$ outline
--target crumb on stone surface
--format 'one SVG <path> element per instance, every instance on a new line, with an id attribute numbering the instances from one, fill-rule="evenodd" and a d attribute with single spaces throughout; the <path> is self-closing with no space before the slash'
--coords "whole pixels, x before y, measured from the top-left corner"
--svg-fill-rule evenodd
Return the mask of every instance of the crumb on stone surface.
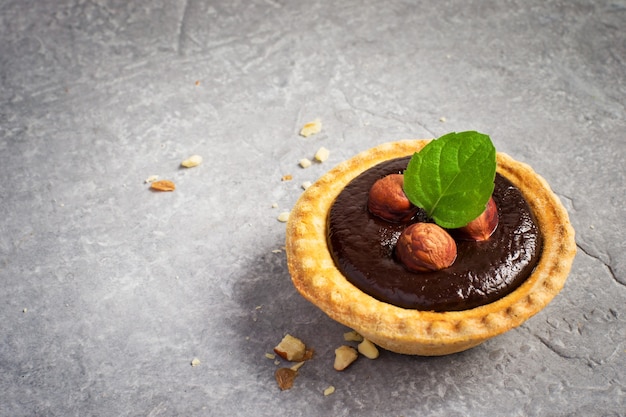
<path id="1" fill-rule="evenodd" d="M 329 158 L 330 152 L 327 148 L 323 147 L 320 147 L 316 153 L 315 155 L 315 159 L 319 162 L 323 162 L 325 161 Z"/>
<path id="2" fill-rule="evenodd" d="M 165 192 L 174 191 L 176 187 L 175 188 L 175 184 L 172 181 L 168 180 L 160 180 L 158 181 L 152 182 L 150 187 L 152 190 Z"/>
<path id="3" fill-rule="evenodd" d="M 203 160 L 202 156 L 198 155 L 193 155 L 181 162 L 181 166 L 186 167 L 184 168 L 189 168 L 197 166 L 201 164 Z"/>
<path id="4" fill-rule="evenodd" d="M 289 220 L 290 212 L 281 212 L 277 218 L 278 221 L 283 222 L 283 223 L 288 221 Z"/>
<path id="5" fill-rule="evenodd" d="M 320 118 L 316 119 L 311 122 L 306 123 L 301 129 L 299 133 L 302 137 L 307 137 L 311 136 L 320 132 L 322 128 L 321 120 L 319 119 Z"/>

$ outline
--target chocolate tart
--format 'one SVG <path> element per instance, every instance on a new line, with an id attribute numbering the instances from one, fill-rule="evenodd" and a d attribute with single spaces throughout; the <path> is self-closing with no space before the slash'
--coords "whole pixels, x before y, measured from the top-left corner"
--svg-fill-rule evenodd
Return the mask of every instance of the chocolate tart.
<path id="1" fill-rule="evenodd" d="M 507 295 L 490 303 L 465 310 L 433 312 L 399 307 L 379 300 L 365 293 L 349 282 L 337 268 L 327 242 L 327 218 L 333 203 L 344 187 L 360 174 L 382 162 L 397 158 L 409 156 L 423 148 L 430 140 L 406 140 L 382 144 L 359 154 L 330 170 L 303 193 L 291 212 L 286 231 L 286 247 L 288 266 L 294 285 L 303 297 L 313 303 L 333 319 L 355 330 L 382 348 L 398 353 L 430 356 L 450 354 L 468 349 L 520 325 L 545 307 L 562 288 L 569 272 L 576 252 L 574 232 L 565 209 L 544 179 L 534 172 L 530 166 L 515 160 L 503 153 L 497 153 L 497 171 L 519 189 L 533 213 L 543 239 L 540 259 L 530 276 L 514 290 Z"/>

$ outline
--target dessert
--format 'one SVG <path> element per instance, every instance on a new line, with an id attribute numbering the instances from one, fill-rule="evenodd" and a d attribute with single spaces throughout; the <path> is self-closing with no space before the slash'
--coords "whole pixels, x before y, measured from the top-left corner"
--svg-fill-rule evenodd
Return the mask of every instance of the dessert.
<path id="1" fill-rule="evenodd" d="M 437 308 L 426 306 L 400 306 L 371 295 L 351 282 L 338 266 L 329 242 L 328 220 L 335 200 L 353 180 L 373 167 L 390 161 L 406 159 L 426 146 L 430 140 L 407 140 L 383 144 L 363 152 L 335 167 L 306 190 L 293 208 L 287 225 L 286 246 L 288 265 L 294 285 L 301 294 L 335 320 L 353 329 L 378 346 L 398 353 L 424 355 L 442 355 L 465 350 L 519 325 L 542 309 L 562 288 L 569 272 L 575 253 L 574 233 L 565 210 L 546 182 L 527 165 L 516 161 L 502 152 L 496 155 L 498 177 L 518 189 L 528 206 L 541 238 L 534 261 L 525 262 L 526 274 L 517 282 L 513 282 L 504 293 L 465 306 L 461 303 Z M 486 239 L 488 243 L 499 231 L 499 226 L 477 237 L 471 227 L 467 230 L 459 230 L 455 239 L 460 255 L 464 237 L 474 240 Z M 456 259 L 449 268 L 432 258 L 428 261 L 444 271 L 455 267 Z M 480 220 L 480 230 L 489 229 L 489 216 Z M 409 272 L 417 274 L 431 274 L 431 272 Z M 513 278 L 521 276 L 514 272 Z"/>

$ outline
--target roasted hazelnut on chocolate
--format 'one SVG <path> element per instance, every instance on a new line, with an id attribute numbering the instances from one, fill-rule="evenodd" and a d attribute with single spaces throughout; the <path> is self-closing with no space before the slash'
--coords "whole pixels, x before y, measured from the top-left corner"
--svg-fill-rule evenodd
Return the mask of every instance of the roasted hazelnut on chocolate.
<path id="1" fill-rule="evenodd" d="M 409 226 L 403 231 L 398 240 L 396 248 L 396 255 L 405 267 L 410 270 L 418 272 L 435 271 L 447 268 L 453 264 L 457 255 L 457 249 L 455 241 L 444 229 L 433 223 L 414 223 Z"/>
<path id="2" fill-rule="evenodd" d="M 481 215 L 462 228 L 456 229 L 455 234 L 459 239 L 467 240 L 482 241 L 488 240 L 497 227 L 499 222 L 497 206 L 492 196 L 490 197 L 485 210 Z"/>
<path id="3" fill-rule="evenodd" d="M 418 209 L 408 199 L 403 190 L 403 184 L 404 178 L 403 174 L 390 174 L 376 181 L 370 189 L 368 199 L 368 208 L 371 213 L 383 219 L 394 222 L 399 222 L 411 219 Z"/>

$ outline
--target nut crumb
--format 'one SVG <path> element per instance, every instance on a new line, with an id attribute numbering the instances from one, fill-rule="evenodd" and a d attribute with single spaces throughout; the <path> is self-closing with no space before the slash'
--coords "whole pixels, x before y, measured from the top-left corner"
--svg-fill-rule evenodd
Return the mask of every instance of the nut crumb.
<path id="1" fill-rule="evenodd" d="M 363 342 L 363 337 L 359 333 L 354 330 L 347 332 L 343 335 L 345 341 L 359 342 Z"/>
<path id="2" fill-rule="evenodd" d="M 287 390 L 293 387 L 294 380 L 297 375 L 297 371 L 289 368 L 278 368 L 275 373 L 275 378 L 277 382 L 280 389 L 283 390 Z"/>
<path id="3" fill-rule="evenodd" d="M 299 339 L 290 335 L 291 334 L 286 334 L 279 344 L 274 348 L 274 352 L 284 359 L 291 361 L 299 362 L 305 360 L 305 356 L 307 352 L 305 344 Z"/>
<path id="4" fill-rule="evenodd" d="M 322 162 L 326 161 L 328 158 L 330 153 L 328 149 L 324 147 L 320 147 L 316 153 L 314 157 L 316 161 Z"/>
<path id="5" fill-rule="evenodd" d="M 310 181 L 306 181 L 302 183 L 301 186 L 304 190 L 308 189 L 312 184 L 312 182 Z"/>
<path id="6" fill-rule="evenodd" d="M 277 357 L 274 354 L 270 353 L 265 353 L 265 357 L 268 359 L 274 360 Z"/>
<path id="7" fill-rule="evenodd" d="M 198 155 L 193 155 L 181 162 L 181 166 L 188 168 L 194 167 L 197 166 L 202 163 L 203 159 L 202 156 Z"/>
<path id="8" fill-rule="evenodd" d="M 439 118 L 440 122 L 444 123 L 445 121 L 446 123 L 447 118 L 446 120 L 446 117 L 442 116 L 441 118 L 440 116 L 440 120 Z"/>
<path id="9" fill-rule="evenodd" d="M 168 180 L 160 180 L 158 181 L 152 182 L 150 188 L 156 191 L 174 191 L 175 189 L 175 185 L 172 181 Z"/>
<path id="10" fill-rule="evenodd" d="M 321 120 L 318 118 L 311 122 L 305 124 L 301 129 L 299 133 L 301 136 L 306 137 L 316 134 L 320 132 L 322 128 Z"/>
<path id="11" fill-rule="evenodd" d="M 271 207 L 273 208 L 277 208 L 280 206 L 276 203 L 272 203 Z"/>
<path id="12" fill-rule="evenodd" d="M 305 158 L 304 158 L 299 161 L 299 165 L 303 168 L 307 168 L 311 166 L 312 164 L 312 163 L 309 159 Z"/>
<path id="13" fill-rule="evenodd" d="M 152 183 L 158 180 L 159 176 L 157 175 L 152 175 L 150 176 L 144 180 L 144 183 Z"/>
<path id="14" fill-rule="evenodd" d="M 281 212 L 277 218 L 278 221 L 283 222 L 283 223 L 288 221 L 289 220 L 290 212 Z"/>
<path id="15" fill-rule="evenodd" d="M 282 250 L 280 249 L 276 249 L 272 250 L 272 253 L 282 253 Z"/>
<path id="16" fill-rule="evenodd" d="M 293 178 L 294 177 L 290 174 L 286 174 L 281 177 L 281 181 L 291 181 Z"/>
<path id="17" fill-rule="evenodd" d="M 305 361 L 301 361 L 303 362 L 299 362 L 289 368 L 295 371 L 297 371 L 304 365 Z"/>
<path id="18" fill-rule="evenodd" d="M 377 348 L 372 342 L 367 339 L 363 339 L 363 341 L 357 346 L 358 352 L 369 359 L 374 359 L 378 358 L 379 354 L 379 352 Z"/>
<path id="19" fill-rule="evenodd" d="M 196 366 L 200 365 L 201 361 L 197 358 L 193 358 L 195 359 L 192 359 L 191 363 L 190 363 L 192 367 L 196 367 Z"/>
<path id="20" fill-rule="evenodd" d="M 327 387 L 323 392 L 324 396 L 328 396 L 334 393 L 335 391 L 335 387 L 331 385 L 332 386 Z"/>
<path id="21" fill-rule="evenodd" d="M 355 361 L 358 357 L 357 351 L 352 346 L 343 345 L 335 350 L 335 354 L 334 369 L 338 371 L 343 371 Z"/>

